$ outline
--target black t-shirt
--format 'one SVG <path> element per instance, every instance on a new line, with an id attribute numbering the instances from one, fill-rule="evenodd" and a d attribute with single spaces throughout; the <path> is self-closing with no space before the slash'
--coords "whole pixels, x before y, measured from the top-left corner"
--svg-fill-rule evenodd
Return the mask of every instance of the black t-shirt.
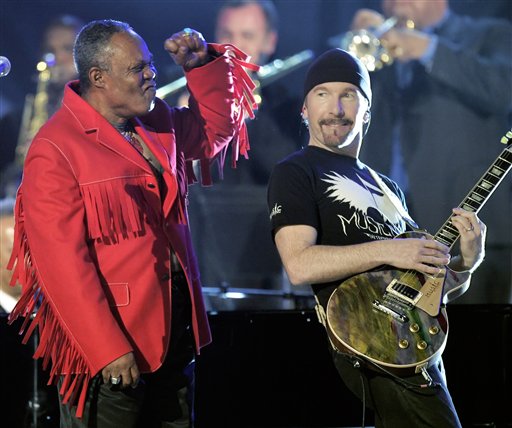
<path id="1" fill-rule="evenodd" d="M 308 225 L 318 230 L 317 245 L 346 245 L 357 244 L 379 239 L 389 239 L 406 230 L 406 224 L 389 199 L 381 190 L 364 164 L 356 159 L 334 153 L 324 149 L 312 146 L 308 146 L 289 156 L 274 168 L 269 184 L 268 195 L 268 203 L 273 234 L 281 227 L 288 225 Z M 325 284 L 311 284 L 323 305 L 331 293 L 342 280 Z M 397 196 L 405 207 L 405 197 L 396 184 L 388 178 L 379 174 L 383 181 Z"/>

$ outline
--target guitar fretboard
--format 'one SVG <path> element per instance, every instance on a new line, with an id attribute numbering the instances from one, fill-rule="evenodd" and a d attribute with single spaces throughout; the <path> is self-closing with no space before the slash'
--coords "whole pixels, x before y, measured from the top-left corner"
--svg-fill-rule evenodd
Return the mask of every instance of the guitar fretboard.
<path id="1" fill-rule="evenodd" d="M 465 198 L 459 206 L 467 211 L 478 213 L 490 196 L 505 177 L 510 170 L 512 165 L 512 155 L 511 148 L 507 147 L 503 151 Z M 460 235 L 457 228 L 452 224 L 450 216 L 433 238 L 451 248 Z M 500 140 L 505 144 L 509 144 L 512 139 L 512 129 Z"/>

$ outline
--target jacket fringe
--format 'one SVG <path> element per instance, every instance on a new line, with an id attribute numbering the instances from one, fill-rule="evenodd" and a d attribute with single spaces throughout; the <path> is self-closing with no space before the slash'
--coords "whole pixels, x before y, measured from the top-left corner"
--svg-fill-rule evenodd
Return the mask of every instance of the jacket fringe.
<path id="1" fill-rule="evenodd" d="M 259 107 L 253 94 L 256 85 L 245 69 L 253 71 L 258 71 L 260 67 L 249 62 L 250 57 L 238 48 L 230 44 L 224 44 L 208 43 L 209 49 L 217 54 L 226 56 L 229 60 L 232 67 L 231 71 L 233 76 L 235 107 L 234 115 L 235 123 L 235 131 L 231 143 L 231 167 L 235 168 L 240 155 L 247 159 L 250 148 L 248 135 L 245 121 L 246 117 L 254 119 L 255 115 L 254 112 Z M 212 184 L 211 172 L 210 169 L 212 161 L 207 159 L 200 160 L 201 181 L 201 185 L 208 186 Z M 214 159 L 218 162 L 219 171 L 219 175 L 222 179 L 222 172 L 225 162 L 227 147 Z M 192 171 L 189 175 L 189 184 L 197 181 Z M 188 167 L 188 172 L 192 169 Z"/>
<path id="2" fill-rule="evenodd" d="M 146 224 L 158 224 L 158 215 L 146 198 L 146 193 L 140 189 L 146 187 L 146 176 L 132 178 L 121 181 L 128 191 L 118 191 L 121 189 L 115 189 L 115 182 L 109 181 L 95 183 L 79 186 L 85 204 L 89 238 L 102 240 L 106 244 L 119 242 L 120 238 L 126 239 L 144 233 Z"/>
<path id="3" fill-rule="evenodd" d="M 245 121 L 246 117 L 253 119 L 255 116 L 254 111 L 258 109 L 258 105 L 253 92 L 257 86 L 245 69 L 249 69 L 254 72 L 258 71 L 260 67 L 249 62 L 250 57 L 238 48 L 230 44 L 218 45 L 213 44 L 218 50 L 229 58 L 233 67 L 232 70 L 233 77 L 236 114 L 236 125 L 235 134 L 232 143 L 232 167 L 236 166 L 239 154 L 247 158 L 250 147 Z"/>
<path id="4" fill-rule="evenodd" d="M 42 368 L 46 370 L 51 358 L 52 364 L 48 384 L 56 384 L 62 376 L 62 385 L 59 392 L 63 398 L 63 403 L 73 406 L 77 405 L 76 416 L 80 418 L 83 414 L 87 390 L 92 374 L 85 357 L 69 333 L 56 315 L 40 284 L 37 271 L 33 264 L 24 227 L 22 207 L 18 196 L 16 207 L 16 223 L 13 252 L 8 265 L 8 269 L 14 269 L 10 284 L 14 285 L 18 281 L 22 287 L 22 296 L 9 316 L 8 320 L 10 325 L 21 316 L 25 318 L 19 333 L 23 336 L 22 343 L 26 344 L 37 327 L 39 334 L 39 342 L 33 358 L 43 360 Z"/>

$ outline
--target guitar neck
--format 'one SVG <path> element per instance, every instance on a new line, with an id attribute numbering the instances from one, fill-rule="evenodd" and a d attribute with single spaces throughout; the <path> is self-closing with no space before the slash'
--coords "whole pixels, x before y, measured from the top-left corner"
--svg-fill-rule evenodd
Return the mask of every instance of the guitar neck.
<path id="1" fill-rule="evenodd" d="M 478 213 L 488 199 L 505 177 L 510 170 L 512 165 L 512 153 L 511 149 L 508 145 L 489 168 L 478 182 L 471 190 L 459 206 L 467 211 Z M 456 227 L 451 223 L 451 215 L 435 235 L 433 238 L 451 248 L 459 237 L 459 233 Z M 502 138 L 502 142 L 509 145 L 512 138 L 512 129 Z"/>

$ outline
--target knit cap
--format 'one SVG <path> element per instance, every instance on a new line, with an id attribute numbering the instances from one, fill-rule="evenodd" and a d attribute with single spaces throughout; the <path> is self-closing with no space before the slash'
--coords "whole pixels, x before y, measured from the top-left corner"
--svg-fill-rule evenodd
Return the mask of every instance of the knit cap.
<path id="1" fill-rule="evenodd" d="M 307 72 L 304 84 L 304 99 L 310 90 L 321 83 L 330 82 L 343 82 L 350 83 L 358 87 L 371 106 L 372 96 L 369 73 L 361 61 L 349 53 L 339 48 L 335 48 L 327 51 L 318 57 L 310 66 Z"/>

